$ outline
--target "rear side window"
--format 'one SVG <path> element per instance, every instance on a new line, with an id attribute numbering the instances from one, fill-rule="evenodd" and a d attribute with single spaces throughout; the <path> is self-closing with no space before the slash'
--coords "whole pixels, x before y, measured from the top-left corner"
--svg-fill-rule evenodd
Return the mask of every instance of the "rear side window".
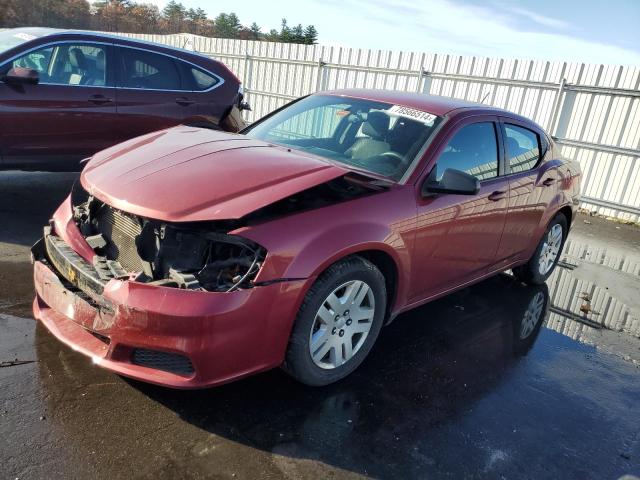
<path id="1" fill-rule="evenodd" d="M 498 152 L 495 128 L 493 122 L 483 122 L 466 125 L 453 136 L 436 162 L 436 178 L 438 182 L 447 168 L 460 170 L 470 174 L 482 180 L 498 177 Z"/>
<path id="2" fill-rule="evenodd" d="M 513 125 L 505 124 L 505 138 L 506 156 L 508 160 L 511 173 L 515 173 L 530 170 L 535 167 L 540 158 L 539 138 L 536 133 L 528 129 Z"/>
<path id="3" fill-rule="evenodd" d="M 130 48 L 119 48 L 120 66 L 120 86 L 124 88 L 149 89 L 162 90 L 181 90 L 181 83 L 179 74 L 175 63 L 171 57 L 142 50 Z"/>
<path id="4" fill-rule="evenodd" d="M 183 87 L 185 90 L 202 91 L 207 90 L 217 85 L 220 81 L 217 77 L 194 66 L 181 61 L 179 63 L 183 79 Z"/>

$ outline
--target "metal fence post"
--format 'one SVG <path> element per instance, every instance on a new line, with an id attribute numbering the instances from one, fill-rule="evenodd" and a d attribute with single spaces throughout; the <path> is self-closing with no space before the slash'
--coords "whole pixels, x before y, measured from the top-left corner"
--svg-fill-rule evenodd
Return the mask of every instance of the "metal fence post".
<path id="1" fill-rule="evenodd" d="M 317 69 L 318 67 L 317 73 L 315 89 L 315 91 L 319 91 L 323 89 L 324 89 L 325 71 L 326 63 L 321 59 L 319 59 Z"/>
<path id="2" fill-rule="evenodd" d="M 244 67 L 244 88 L 245 92 L 251 90 L 252 72 L 253 67 L 253 63 L 252 58 L 248 51 L 245 52 Z"/>
<path id="3" fill-rule="evenodd" d="M 563 96 L 565 93 L 566 79 L 563 77 L 560 82 L 554 101 L 552 111 L 552 115 L 549 122 L 548 130 L 554 137 L 558 137 L 558 130 L 557 126 L 561 123 L 557 120 L 560 115 L 561 120 L 563 116 L 567 119 L 564 121 L 568 121 L 568 117 L 566 117 L 566 108 L 572 109 L 573 105 L 573 100 L 569 106 L 567 102 L 568 99 L 566 95 L 565 95 L 563 103 Z M 562 114 L 559 112 L 562 104 Z"/>
<path id="4" fill-rule="evenodd" d="M 429 71 L 423 70 L 422 75 L 423 78 L 422 93 L 429 94 L 431 90 L 431 87 L 433 79 Z"/>

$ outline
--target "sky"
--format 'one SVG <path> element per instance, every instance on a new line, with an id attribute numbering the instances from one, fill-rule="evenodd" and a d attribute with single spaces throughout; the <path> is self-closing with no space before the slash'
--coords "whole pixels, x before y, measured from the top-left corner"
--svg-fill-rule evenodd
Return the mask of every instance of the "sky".
<path id="1" fill-rule="evenodd" d="M 571 61 L 640 66 L 640 0 L 369 0 L 245 0 L 236 3 L 214 2 L 207 0 L 181 0 L 187 8 L 202 8 L 213 18 L 222 10 L 235 12 L 243 24 L 248 25 L 255 20 L 266 33 L 273 27 L 279 30 L 281 18 L 286 17 L 291 25 L 313 23 L 319 32 L 319 43 L 326 45 L 439 53 Z M 166 4 L 166 0 L 140 0 L 153 3 L 161 8 Z"/>

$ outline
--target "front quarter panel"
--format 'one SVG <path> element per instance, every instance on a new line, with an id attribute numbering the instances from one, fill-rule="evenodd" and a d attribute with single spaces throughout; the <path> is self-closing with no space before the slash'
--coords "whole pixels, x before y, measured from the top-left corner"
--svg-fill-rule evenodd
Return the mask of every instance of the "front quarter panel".
<path id="1" fill-rule="evenodd" d="M 333 263 L 349 255 L 368 250 L 384 251 L 394 262 L 398 273 L 397 279 L 395 308 L 406 302 L 406 286 L 410 277 L 415 227 L 416 208 L 412 187 L 397 186 L 387 191 L 373 194 L 353 200 L 288 216 L 257 225 L 245 227 L 233 232 L 261 244 L 267 249 L 268 255 L 256 282 L 267 282 L 282 279 L 310 279 L 306 287 L 311 285 L 314 279 Z"/>

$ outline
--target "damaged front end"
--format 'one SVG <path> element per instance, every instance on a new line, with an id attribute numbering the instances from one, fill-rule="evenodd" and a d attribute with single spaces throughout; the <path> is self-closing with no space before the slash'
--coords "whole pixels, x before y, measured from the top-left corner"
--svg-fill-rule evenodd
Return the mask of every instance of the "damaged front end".
<path id="1" fill-rule="evenodd" d="M 253 281 L 261 267 L 266 255 L 265 249 L 251 241 L 226 233 L 234 228 L 233 222 L 203 222 L 179 224 L 143 218 L 115 209 L 87 193 L 77 184 L 72 193 L 73 218 L 83 236 L 95 253 L 94 268 L 103 279 L 118 278 L 130 278 L 138 282 L 167 287 L 218 292 L 230 292 L 253 287 Z"/>

